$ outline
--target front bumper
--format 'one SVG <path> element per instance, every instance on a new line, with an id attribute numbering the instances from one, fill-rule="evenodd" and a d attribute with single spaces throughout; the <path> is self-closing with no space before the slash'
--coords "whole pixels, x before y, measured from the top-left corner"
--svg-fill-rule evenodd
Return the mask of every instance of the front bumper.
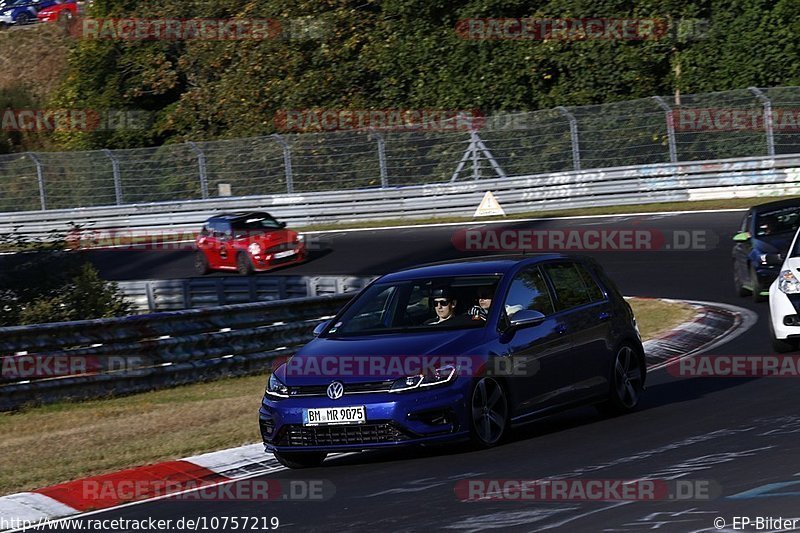
<path id="1" fill-rule="evenodd" d="M 317 451 L 352 451 L 423 444 L 463 439 L 468 436 L 469 430 L 466 384 L 456 383 L 424 391 L 415 391 L 403 393 L 374 393 L 346 395 L 338 400 L 330 400 L 324 396 L 320 396 L 274 400 L 265 396 L 259 412 L 260 429 L 266 450 L 282 452 Z M 303 413 L 305 409 L 314 408 L 357 406 L 366 406 L 366 423 L 317 426 L 303 426 Z"/>
<path id="2" fill-rule="evenodd" d="M 285 266 L 300 263 L 305 261 L 307 255 L 305 247 L 301 245 L 295 248 L 296 253 L 290 256 L 276 259 L 273 254 L 268 254 L 269 258 L 264 254 L 255 255 L 251 254 L 249 255 L 255 271 L 265 271 L 282 266 Z"/>
<path id="3" fill-rule="evenodd" d="M 777 282 L 773 282 L 769 289 L 769 301 L 771 326 L 776 338 L 782 340 L 792 337 L 800 338 L 800 294 L 792 295 L 788 295 L 779 290 Z M 794 323 L 798 325 L 791 325 Z"/>

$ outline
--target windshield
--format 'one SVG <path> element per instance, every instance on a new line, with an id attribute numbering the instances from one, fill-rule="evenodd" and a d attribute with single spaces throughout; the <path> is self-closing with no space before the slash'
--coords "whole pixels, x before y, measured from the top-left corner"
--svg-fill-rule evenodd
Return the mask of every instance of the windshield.
<path id="1" fill-rule="evenodd" d="M 800 225 L 800 207 L 790 207 L 777 210 L 770 211 L 758 214 L 755 223 L 756 237 L 762 237 L 795 232 Z"/>
<path id="2" fill-rule="evenodd" d="M 481 303 L 486 307 L 494 299 L 485 297 L 494 294 L 500 276 L 462 276 L 458 277 L 410 280 L 392 283 L 377 283 L 368 288 L 328 330 L 326 336 L 335 336 L 378 334 L 402 331 L 432 331 L 444 329 L 484 328 L 486 322 L 486 313 L 481 313 L 478 309 Z M 479 303 L 479 295 L 483 297 Z"/>
<path id="3" fill-rule="evenodd" d="M 282 227 L 278 221 L 269 215 L 254 215 L 250 217 L 234 220 L 232 223 L 232 228 L 234 231 L 249 230 L 253 230 L 274 229 Z"/>

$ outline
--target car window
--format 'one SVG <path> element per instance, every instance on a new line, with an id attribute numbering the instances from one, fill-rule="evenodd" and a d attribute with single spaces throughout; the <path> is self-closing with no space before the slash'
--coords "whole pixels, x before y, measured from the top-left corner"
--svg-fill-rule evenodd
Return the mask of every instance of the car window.
<path id="1" fill-rule="evenodd" d="M 605 295 L 602 289 L 584 266 L 580 264 L 574 264 L 587 290 L 592 302 L 605 299 Z"/>
<path id="2" fill-rule="evenodd" d="M 744 218 L 742 222 L 742 225 L 740 229 L 741 232 L 745 232 L 750 231 L 750 223 L 752 220 L 752 213 L 748 213 Z"/>
<path id="3" fill-rule="evenodd" d="M 516 312 L 520 310 L 531 310 L 538 311 L 545 315 L 552 314 L 554 310 L 554 306 L 542 273 L 538 267 L 528 267 L 519 272 L 514 278 L 509 289 L 504 305 L 508 316 L 512 316 Z"/>
<path id="4" fill-rule="evenodd" d="M 238 219 L 233 221 L 233 228 L 235 231 L 252 230 L 250 231 L 278 229 L 282 227 L 278 221 L 272 217 L 267 215 L 254 215 L 249 217 Z"/>
<path id="5" fill-rule="evenodd" d="M 800 225 L 800 207 L 790 207 L 788 208 L 778 209 L 758 214 L 755 221 L 755 229 L 757 237 L 761 237 L 779 234 L 792 233 L 796 231 Z"/>
<path id="6" fill-rule="evenodd" d="M 544 266 L 546 272 L 553 284 L 556 293 L 557 307 L 559 311 L 587 304 L 592 302 L 592 296 L 584 281 L 581 273 L 575 263 L 557 263 Z"/>
<path id="7" fill-rule="evenodd" d="M 225 221 L 218 221 L 220 220 L 211 222 L 211 227 L 214 237 L 220 238 L 232 236 L 232 234 L 229 223 Z"/>
<path id="8" fill-rule="evenodd" d="M 446 329 L 480 328 L 486 325 L 487 321 L 473 318 L 468 312 L 472 305 L 478 301 L 478 295 L 487 289 L 497 287 L 499 276 L 461 276 L 418 279 L 376 284 L 371 286 L 356 299 L 325 334 L 335 336 L 375 334 L 403 331 L 432 331 Z M 434 307 L 434 300 L 449 300 L 444 306 Z"/>

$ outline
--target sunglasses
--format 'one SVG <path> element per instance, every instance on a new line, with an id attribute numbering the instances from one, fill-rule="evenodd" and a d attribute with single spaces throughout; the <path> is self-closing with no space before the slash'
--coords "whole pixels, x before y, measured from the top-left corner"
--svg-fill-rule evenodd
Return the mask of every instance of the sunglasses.
<path id="1" fill-rule="evenodd" d="M 446 299 L 440 300 L 436 299 L 433 303 L 435 307 L 442 307 L 450 305 L 450 300 Z"/>

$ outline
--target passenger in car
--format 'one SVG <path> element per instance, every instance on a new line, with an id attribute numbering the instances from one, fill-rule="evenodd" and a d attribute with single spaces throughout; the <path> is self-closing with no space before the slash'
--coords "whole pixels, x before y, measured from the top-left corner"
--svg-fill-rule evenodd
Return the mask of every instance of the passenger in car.
<path id="1" fill-rule="evenodd" d="M 477 292 L 477 297 L 478 303 L 471 308 L 468 313 L 472 318 L 474 320 L 480 320 L 487 321 L 488 313 L 492 303 L 492 299 L 494 292 L 493 287 L 480 287 Z"/>

